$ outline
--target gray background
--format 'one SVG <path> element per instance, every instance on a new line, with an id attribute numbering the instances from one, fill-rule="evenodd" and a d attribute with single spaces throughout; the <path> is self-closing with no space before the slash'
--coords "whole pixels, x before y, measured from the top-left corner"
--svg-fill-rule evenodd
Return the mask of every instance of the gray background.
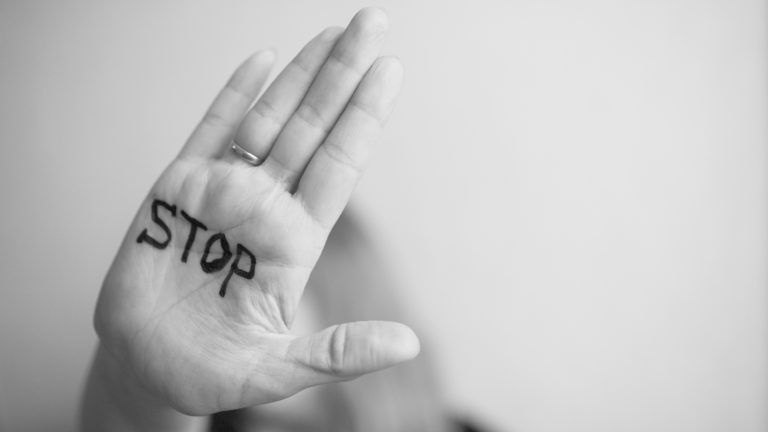
<path id="1" fill-rule="evenodd" d="M 507 431 L 765 431 L 768 427 L 767 180 L 766 3 L 750 0 L 418 2 L 380 1 L 390 14 L 392 29 L 386 51 L 400 55 L 406 67 L 406 82 L 399 105 L 355 200 L 399 274 L 410 309 L 424 327 L 450 405 Z M 9 431 L 73 430 L 79 393 L 96 338 L 89 323 L 100 282 L 139 203 L 157 175 L 174 155 L 232 69 L 253 50 L 273 46 L 279 50 L 281 68 L 306 40 L 328 24 L 345 24 L 362 2 L 229 1 L 0 2 L 0 287 L 0 428 Z"/>

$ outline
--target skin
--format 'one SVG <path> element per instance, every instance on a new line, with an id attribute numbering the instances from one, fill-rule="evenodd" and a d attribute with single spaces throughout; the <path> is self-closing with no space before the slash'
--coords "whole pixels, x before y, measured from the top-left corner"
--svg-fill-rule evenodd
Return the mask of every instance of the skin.
<path id="1" fill-rule="evenodd" d="M 84 430 L 194 430 L 203 426 L 197 416 L 280 400 L 315 385 L 351 379 L 416 357 L 420 342 L 409 328 L 399 323 L 370 321 L 340 324 L 308 336 L 297 337 L 290 332 L 291 323 L 310 274 L 332 228 L 346 204 L 366 164 L 371 149 L 395 101 L 402 79 L 402 66 L 397 58 L 378 55 L 388 25 L 385 14 L 376 8 L 359 11 L 345 29 L 329 28 L 309 42 L 250 109 L 266 80 L 276 55 L 270 51 L 256 52 L 236 70 L 180 152 L 156 182 L 138 212 L 105 279 L 97 305 L 94 322 L 100 341 L 83 404 Z M 231 277 L 224 297 L 218 294 L 231 260 L 221 272 L 205 273 L 200 266 L 206 240 L 217 231 L 225 235 L 233 253 L 238 242 L 257 257 L 254 278 Z M 167 248 L 159 249 L 136 241 L 143 229 L 160 240 L 166 235 L 152 220 L 151 204 L 156 198 L 178 207 L 175 218 L 163 209 L 159 212 L 173 236 Z M 207 231 L 198 231 L 186 263 L 180 260 L 191 228 L 181 213 L 181 209 L 207 226 Z M 232 140 L 264 161 L 260 166 L 249 165 L 229 150 Z M 208 260 L 221 256 L 221 249 L 215 246 Z"/>

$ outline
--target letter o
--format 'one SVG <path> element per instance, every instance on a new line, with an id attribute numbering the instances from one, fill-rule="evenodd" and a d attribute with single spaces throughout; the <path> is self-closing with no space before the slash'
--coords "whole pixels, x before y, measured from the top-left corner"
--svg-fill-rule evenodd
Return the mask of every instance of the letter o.
<path id="1" fill-rule="evenodd" d="M 228 241 L 223 233 L 216 233 L 210 237 L 206 243 L 203 256 L 202 257 L 200 263 L 202 270 L 206 273 L 211 273 L 223 269 L 232 256 Z M 219 242 L 223 253 L 221 257 L 209 261 L 208 258 L 214 243 L 218 241 Z"/>

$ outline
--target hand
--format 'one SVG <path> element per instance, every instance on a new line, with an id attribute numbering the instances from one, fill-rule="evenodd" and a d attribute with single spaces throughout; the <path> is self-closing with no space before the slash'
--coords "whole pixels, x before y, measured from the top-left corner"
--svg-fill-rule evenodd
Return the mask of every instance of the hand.
<path id="1" fill-rule="evenodd" d="M 95 325 L 104 347 L 149 393 L 185 414 L 202 415 L 281 399 L 312 385 L 350 379 L 414 357 L 420 348 L 414 333 L 402 324 L 386 322 L 343 323 L 310 336 L 296 337 L 290 333 L 290 325 L 306 283 L 331 229 L 347 202 L 364 167 L 371 146 L 392 107 L 402 79 L 402 67 L 397 59 L 378 55 L 387 24 L 384 13 L 370 8 L 358 13 L 346 29 L 329 28 L 309 42 L 248 111 L 266 80 L 275 55 L 261 51 L 244 62 L 235 72 L 175 160 L 165 170 L 138 211 L 104 283 L 96 310 Z M 257 167 L 248 163 L 229 150 L 232 140 L 264 162 Z"/>

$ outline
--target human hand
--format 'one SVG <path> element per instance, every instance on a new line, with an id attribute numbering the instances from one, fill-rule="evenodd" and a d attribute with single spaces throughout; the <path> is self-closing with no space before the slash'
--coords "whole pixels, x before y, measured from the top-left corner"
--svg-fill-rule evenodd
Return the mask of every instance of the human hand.
<path id="1" fill-rule="evenodd" d="M 164 171 L 141 206 L 102 286 L 94 321 L 103 346 L 151 394 L 183 413 L 201 415 L 282 399 L 309 386 L 350 379 L 417 356 L 418 338 L 405 325 L 388 322 L 362 322 L 341 324 L 301 338 L 290 334 L 290 325 L 306 283 L 330 231 L 347 202 L 364 167 L 373 142 L 392 107 L 402 79 L 402 67 L 396 58 L 378 56 L 387 25 L 385 14 L 375 9 L 365 9 L 357 14 L 346 29 L 329 28 L 307 44 L 297 57 L 284 69 L 249 112 L 249 107 L 265 82 L 275 56 L 268 51 L 255 54 L 237 69 L 175 160 Z M 230 150 L 232 140 L 264 161 L 260 166 L 250 165 Z"/>

